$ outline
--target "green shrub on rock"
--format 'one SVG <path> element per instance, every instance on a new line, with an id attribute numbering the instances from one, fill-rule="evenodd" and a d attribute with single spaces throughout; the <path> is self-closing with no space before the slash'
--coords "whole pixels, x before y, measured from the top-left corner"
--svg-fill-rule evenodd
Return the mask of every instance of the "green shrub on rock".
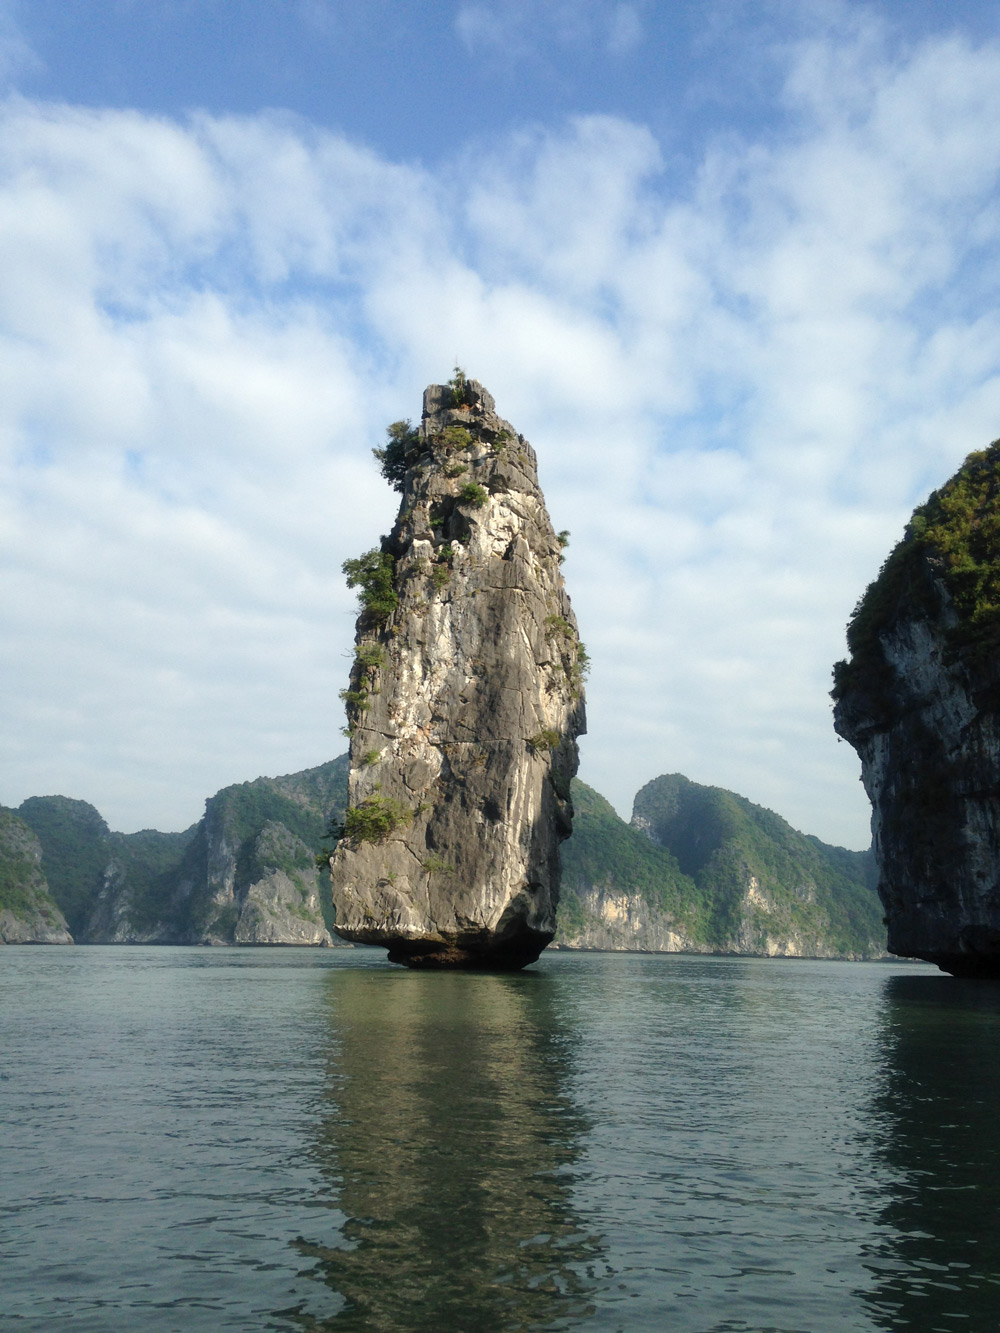
<path id="1" fill-rule="evenodd" d="M 366 642 L 358 645 L 355 651 L 355 657 L 358 667 L 364 670 L 382 668 L 385 664 L 386 660 L 384 647 L 376 643 Z"/>
<path id="2" fill-rule="evenodd" d="M 421 443 L 420 431 L 413 427 L 409 420 L 401 420 L 391 424 L 387 429 L 387 444 L 381 448 L 375 448 L 371 451 L 379 463 L 382 474 L 394 489 L 400 492 L 404 490 L 407 468 L 406 455 L 419 447 Z"/>
<path id="3" fill-rule="evenodd" d="M 424 859 L 421 864 L 423 870 L 428 874 L 432 874 L 449 875 L 454 873 L 455 867 L 437 855 L 431 855 Z"/>
<path id="4" fill-rule="evenodd" d="M 401 802 L 375 794 L 363 799 L 358 805 L 346 810 L 344 817 L 344 837 L 349 841 L 357 843 L 382 841 L 397 829 L 411 823 L 412 811 Z"/>
<path id="5" fill-rule="evenodd" d="M 534 736 L 527 738 L 527 744 L 533 751 L 538 752 L 545 750 L 550 751 L 554 749 L 559 745 L 560 739 L 559 731 L 547 728 L 542 730 Z"/>
<path id="6" fill-rule="evenodd" d="M 435 438 L 438 445 L 448 453 L 469 448 L 473 443 L 473 437 L 469 430 L 464 427 L 456 425 L 451 425 L 444 428 Z"/>
<path id="7" fill-rule="evenodd" d="M 362 711 L 368 711 L 371 707 L 367 690 L 356 690 L 344 689 L 339 692 L 340 699 L 349 707 L 354 707 Z"/>
<path id="8" fill-rule="evenodd" d="M 376 621 L 384 622 L 399 605 L 399 598 L 393 587 L 395 564 L 393 554 L 374 547 L 356 559 L 348 559 L 341 565 L 349 588 L 359 588 L 359 600 L 362 606 Z"/>
<path id="9" fill-rule="evenodd" d="M 456 365 L 453 376 L 448 382 L 451 392 L 452 406 L 456 408 L 473 405 L 475 401 L 475 394 L 463 369 Z"/>
<path id="10" fill-rule="evenodd" d="M 481 508 L 486 504 L 489 494 L 485 488 L 477 483 L 469 481 L 460 488 L 458 495 L 459 502 L 475 508 Z"/>

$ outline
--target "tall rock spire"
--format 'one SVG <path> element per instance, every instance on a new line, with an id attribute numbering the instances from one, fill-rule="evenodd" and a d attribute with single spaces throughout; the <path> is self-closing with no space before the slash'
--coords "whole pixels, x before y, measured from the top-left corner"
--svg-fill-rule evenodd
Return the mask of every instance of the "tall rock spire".
<path id="1" fill-rule="evenodd" d="M 344 567 L 361 600 L 350 688 L 345 691 L 350 733 L 350 802 L 343 833 L 330 862 L 338 934 L 351 941 L 388 946 L 390 959 L 414 966 L 521 967 L 535 960 L 554 934 L 559 881 L 559 844 L 571 831 L 570 781 L 578 765 L 577 737 L 585 730 L 583 687 L 586 659 L 560 569 L 565 534 L 555 534 L 538 484 L 535 450 L 496 412 L 493 399 L 481 384 L 458 373 L 450 384 L 427 387 L 420 428 L 397 422 L 380 457 L 384 474 L 403 494 L 396 525 L 380 546 Z"/>

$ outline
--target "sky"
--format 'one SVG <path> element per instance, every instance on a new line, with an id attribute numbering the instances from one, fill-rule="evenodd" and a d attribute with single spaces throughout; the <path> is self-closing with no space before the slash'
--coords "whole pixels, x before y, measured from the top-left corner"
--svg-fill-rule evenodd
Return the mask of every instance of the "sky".
<path id="1" fill-rule="evenodd" d="M 221 786 L 310 767 L 338 755 L 356 606 L 340 567 L 390 528 L 397 501 L 370 456 L 391 420 L 419 417 L 423 388 L 463 365 L 535 447 L 552 521 L 572 533 L 563 572 L 593 664 L 579 774 L 628 817 L 637 788 L 663 772 L 738 791 L 826 841 L 860 849 L 869 843 L 869 814 L 855 754 L 832 733 L 829 687 L 849 616 L 918 502 L 1000 432 L 1000 7 L 977 0 L 753 0 L 463 0 L 433 4 L 400 0 L 0 0 L 0 804 L 56 793 L 91 801 L 117 830 L 187 828 Z"/>

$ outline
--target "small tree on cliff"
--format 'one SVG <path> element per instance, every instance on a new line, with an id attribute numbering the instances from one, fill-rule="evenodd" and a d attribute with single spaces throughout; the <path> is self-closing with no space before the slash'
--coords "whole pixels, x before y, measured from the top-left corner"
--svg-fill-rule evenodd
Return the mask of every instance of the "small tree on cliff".
<path id="1" fill-rule="evenodd" d="M 395 561 L 392 554 L 374 547 L 355 559 L 348 559 L 341 565 L 349 588 L 359 588 L 359 599 L 362 607 L 377 621 L 384 622 L 399 604 L 399 597 L 393 586 Z"/>
<path id="2" fill-rule="evenodd" d="M 421 444 L 419 430 L 413 427 L 410 419 L 396 421 L 387 427 L 387 442 L 383 448 L 373 448 L 372 453 L 378 461 L 383 476 L 396 491 L 403 492 L 407 468 L 406 455 Z"/>

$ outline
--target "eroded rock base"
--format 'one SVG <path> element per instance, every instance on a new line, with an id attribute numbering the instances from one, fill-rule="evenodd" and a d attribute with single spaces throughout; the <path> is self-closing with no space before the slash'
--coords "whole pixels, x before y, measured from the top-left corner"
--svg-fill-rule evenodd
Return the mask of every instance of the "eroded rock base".
<path id="1" fill-rule="evenodd" d="M 452 943 L 431 943 L 427 941 L 397 942 L 388 950 L 388 961 L 417 969 L 458 969 L 488 971 L 517 971 L 535 962 L 553 938 L 553 933 L 526 931 L 512 940 L 499 942 L 487 935 L 475 945 Z"/>
<path id="2" fill-rule="evenodd" d="M 1000 980 L 1000 954 L 987 955 L 983 954 L 935 954 L 921 956 L 923 961 L 932 963 L 945 972 L 959 979 L 993 979 Z"/>

